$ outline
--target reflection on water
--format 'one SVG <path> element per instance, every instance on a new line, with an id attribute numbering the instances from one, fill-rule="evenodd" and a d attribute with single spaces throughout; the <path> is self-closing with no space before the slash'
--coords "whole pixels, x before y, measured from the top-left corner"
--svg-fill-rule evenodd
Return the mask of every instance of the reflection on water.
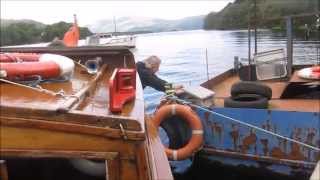
<path id="1" fill-rule="evenodd" d="M 136 48 L 134 51 L 136 61 L 139 61 L 151 55 L 158 55 L 162 60 L 162 64 L 158 73 L 159 77 L 171 82 L 178 84 L 191 85 L 198 85 L 207 80 L 206 63 L 206 48 L 207 50 L 209 72 L 209 78 L 213 77 L 232 67 L 234 56 L 238 56 L 241 58 L 247 58 L 248 54 L 248 43 L 247 30 L 227 31 L 212 31 L 197 30 L 193 31 L 181 31 L 156 33 L 137 35 Z M 316 53 L 317 55 L 316 41 L 305 41 L 301 38 L 295 37 L 294 46 L 294 64 L 309 63 L 317 63 Z M 260 30 L 258 36 L 258 52 L 268 50 L 280 48 L 286 48 L 286 38 L 284 33 L 278 32 L 275 33 L 267 30 Z M 147 112 L 151 113 L 158 103 L 163 94 L 147 87 L 144 91 L 146 104 L 148 105 Z M 254 40 L 252 35 L 252 45 Z M 252 52 L 254 51 L 252 46 Z"/>

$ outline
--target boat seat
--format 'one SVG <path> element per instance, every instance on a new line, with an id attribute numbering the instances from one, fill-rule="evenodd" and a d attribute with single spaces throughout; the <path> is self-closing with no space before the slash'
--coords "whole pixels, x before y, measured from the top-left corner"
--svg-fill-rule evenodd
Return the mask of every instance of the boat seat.
<path id="1" fill-rule="evenodd" d="M 287 56 L 286 58 L 284 49 L 276 49 L 274 50 L 267 51 L 256 53 L 254 56 L 254 62 L 256 70 L 256 76 L 258 80 L 265 80 L 282 78 L 287 76 Z"/>

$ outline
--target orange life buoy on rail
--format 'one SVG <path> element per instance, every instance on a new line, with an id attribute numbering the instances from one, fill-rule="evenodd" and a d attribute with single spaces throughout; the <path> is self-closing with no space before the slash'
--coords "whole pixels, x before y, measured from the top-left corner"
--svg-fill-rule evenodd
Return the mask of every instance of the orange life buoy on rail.
<path id="1" fill-rule="evenodd" d="M 187 144 L 183 147 L 179 149 L 173 149 L 165 148 L 165 151 L 169 159 L 174 160 L 182 160 L 187 158 L 191 156 L 193 152 L 197 151 L 201 146 L 203 142 L 203 127 L 201 122 L 199 118 L 196 114 L 189 106 L 177 104 L 169 104 L 171 105 L 166 105 L 161 107 L 156 113 L 154 117 L 153 121 L 156 127 L 158 128 L 163 120 L 170 116 L 177 115 L 180 117 L 188 123 L 192 130 L 192 134 L 191 138 Z"/>
<path id="2" fill-rule="evenodd" d="M 298 71 L 298 76 L 305 79 L 320 80 L 320 66 L 313 66 L 315 67 L 304 68 Z"/>

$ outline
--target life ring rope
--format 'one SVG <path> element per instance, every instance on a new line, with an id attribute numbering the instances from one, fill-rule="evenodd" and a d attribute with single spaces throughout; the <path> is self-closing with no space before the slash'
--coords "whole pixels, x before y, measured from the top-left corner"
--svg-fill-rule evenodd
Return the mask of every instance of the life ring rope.
<path id="1" fill-rule="evenodd" d="M 158 128 L 163 120 L 168 117 L 175 115 L 180 115 L 183 120 L 187 122 L 192 130 L 192 133 L 191 138 L 188 143 L 184 146 L 178 149 L 175 149 L 165 148 L 165 151 L 169 159 L 176 160 L 181 160 L 185 159 L 189 157 L 195 152 L 199 150 L 202 145 L 203 141 L 203 135 L 204 133 L 202 124 L 200 119 L 195 112 L 193 112 L 191 108 L 189 106 L 177 104 L 172 104 L 170 105 L 165 105 L 160 108 L 156 113 L 154 117 L 153 121 L 156 127 Z"/>

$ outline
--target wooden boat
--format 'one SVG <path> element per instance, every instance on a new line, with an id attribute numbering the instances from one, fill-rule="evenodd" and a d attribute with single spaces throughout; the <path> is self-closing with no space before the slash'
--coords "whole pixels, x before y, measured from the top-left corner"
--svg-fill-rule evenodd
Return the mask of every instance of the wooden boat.
<path id="1" fill-rule="evenodd" d="M 73 59 L 76 63 L 74 74 L 69 81 L 44 83 L 31 87 L 2 79 L 0 84 L 1 96 L 0 106 L 1 110 L 0 117 L 0 160 L 1 179 L 76 179 L 101 179 L 101 174 L 104 179 L 173 179 L 168 161 L 161 143 L 157 134 L 148 123 L 148 118 L 144 116 L 144 105 L 143 92 L 139 77 L 134 70 L 135 66 L 134 55 L 125 47 L 79 47 L 67 48 L 57 47 L 53 48 L 47 47 L 27 47 L 23 48 L 0 48 L 2 53 L 47 53 L 63 55 Z M 118 84 L 114 91 L 124 97 L 126 97 L 120 87 L 124 86 L 125 92 L 129 91 L 134 94 L 134 98 L 124 98 L 120 102 L 120 112 L 111 111 L 111 98 L 115 98 L 110 83 Z M 118 68 L 127 70 L 118 79 L 117 72 Z M 95 74 L 88 73 L 86 68 L 94 68 Z M 86 62 L 94 63 L 89 66 Z"/>

